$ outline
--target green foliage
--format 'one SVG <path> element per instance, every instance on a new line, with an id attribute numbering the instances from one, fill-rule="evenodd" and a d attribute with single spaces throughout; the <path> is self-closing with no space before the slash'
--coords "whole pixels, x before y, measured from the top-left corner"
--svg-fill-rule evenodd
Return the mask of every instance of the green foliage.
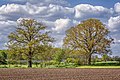
<path id="1" fill-rule="evenodd" d="M 52 61 L 49 61 L 43 62 L 47 65 L 53 65 L 57 64 L 55 60 L 50 60 Z"/>
<path id="2" fill-rule="evenodd" d="M 55 56 L 53 56 L 55 61 L 58 62 L 59 65 L 60 61 L 61 63 L 65 55 L 64 54 L 64 50 L 62 49 L 58 49 L 54 55 Z"/>
<path id="3" fill-rule="evenodd" d="M 50 45 L 43 45 L 41 48 L 41 53 L 39 53 L 39 54 L 35 56 L 35 59 L 46 61 L 48 61 L 52 60 L 52 57 L 54 53 L 53 51 L 53 47 Z M 39 55 L 39 56 L 38 57 L 38 55 Z"/>
<path id="4" fill-rule="evenodd" d="M 113 40 L 113 39 L 107 36 L 109 33 L 109 31 L 101 21 L 96 19 L 90 19 L 86 20 L 81 22 L 81 23 L 74 27 L 72 27 L 66 31 L 66 37 L 64 38 L 64 42 L 63 46 L 70 49 L 71 50 L 75 50 L 80 52 L 80 53 L 89 56 L 87 57 L 88 59 L 88 64 L 91 64 L 91 58 L 92 54 L 97 53 L 101 54 L 104 53 L 108 53 L 112 52 L 110 50 L 110 45 Z"/>
<path id="5" fill-rule="evenodd" d="M 107 54 L 103 54 L 102 56 L 102 60 L 105 61 L 107 61 L 109 57 Z"/>
<path id="6" fill-rule="evenodd" d="M 67 58 L 66 61 L 66 63 L 74 63 L 75 61 L 75 59 L 73 58 Z"/>
<path id="7" fill-rule="evenodd" d="M 39 53 L 41 53 L 43 50 L 43 45 L 45 44 L 49 44 L 49 42 L 53 42 L 53 37 L 52 39 L 49 35 L 49 34 L 50 33 L 45 31 L 46 27 L 45 25 L 44 27 L 44 25 L 40 23 L 35 20 L 31 19 L 23 19 L 18 23 L 18 27 L 17 27 L 15 32 L 10 33 L 8 37 L 9 39 L 8 45 L 7 45 L 9 49 L 9 53 L 16 54 L 24 56 L 26 56 L 26 57 L 28 61 L 28 67 L 32 67 L 32 61 L 33 57 Z"/>
<path id="8" fill-rule="evenodd" d="M 96 66 L 116 66 L 120 65 L 119 62 L 115 61 L 109 61 L 105 62 L 97 62 L 93 65 Z"/>
<path id="9" fill-rule="evenodd" d="M 114 59 L 114 60 L 119 62 L 120 65 L 120 57 L 118 56 L 116 56 L 112 58 Z"/>
<path id="10" fill-rule="evenodd" d="M 79 58 L 74 59 L 76 58 L 67 58 L 66 61 L 66 63 L 69 63 L 67 64 L 72 63 L 76 65 L 81 65 L 82 64 Z"/>
<path id="11" fill-rule="evenodd" d="M 4 50 L 0 50 L 0 64 L 7 64 L 7 53 L 5 52 L 8 52 Z"/>

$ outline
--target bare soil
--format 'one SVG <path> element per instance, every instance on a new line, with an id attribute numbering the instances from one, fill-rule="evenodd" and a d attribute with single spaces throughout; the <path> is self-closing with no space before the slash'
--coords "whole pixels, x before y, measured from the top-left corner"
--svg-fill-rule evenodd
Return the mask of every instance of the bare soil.
<path id="1" fill-rule="evenodd" d="M 0 80 L 120 80 L 120 69 L 75 69 L 77 68 L 73 69 L 44 69 L 34 68 L 20 69 L 16 69 L 18 68 L 12 69 L 11 69 L 4 68 L 0 69 Z"/>

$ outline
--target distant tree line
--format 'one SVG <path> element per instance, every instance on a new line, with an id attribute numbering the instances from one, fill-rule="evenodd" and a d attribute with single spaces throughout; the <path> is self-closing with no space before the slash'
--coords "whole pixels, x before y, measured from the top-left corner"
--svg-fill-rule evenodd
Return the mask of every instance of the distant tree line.
<path id="1" fill-rule="evenodd" d="M 52 42 L 53 42 L 56 40 L 50 36 L 50 34 L 51 32 L 46 30 L 46 26 L 41 23 L 40 23 L 33 19 L 23 19 L 19 21 L 18 26 L 17 26 L 15 31 L 10 33 L 8 37 L 9 39 L 8 43 L 7 44 L 8 49 L 0 53 L 0 61 L 3 65 L 2 60 L 3 62 L 10 61 L 8 62 L 14 61 L 27 60 L 28 62 L 28 67 L 32 67 L 33 60 L 39 60 L 40 62 L 40 63 L 48 61 L 56 64 L 60 64 L 62 62 L 68 63 L 83 64 L 90 65 L 95 61 L 99 61 L 98 57 L 96 56 L 95 58 L 94 54 L 98 54 L 103 55 L 103 60 L 106 61 L 107 61 L 108 56 L 106 55 L 111 54 L 110 45 L 113 41 L 113 40 L 109 35 L 110 32 L 100 20 L 96 19 L 88 19 L 84 21 L 81 21 L 81 23 L 73 27 L 72 27 L 66 31 L 66 35 L 63 41 L 63 43 L 64 43 L 62 48 L 57 48 L 52 46 Z M 114 57 L 114 61 L 115 60 L 119 61 L 119 57 Z"/>

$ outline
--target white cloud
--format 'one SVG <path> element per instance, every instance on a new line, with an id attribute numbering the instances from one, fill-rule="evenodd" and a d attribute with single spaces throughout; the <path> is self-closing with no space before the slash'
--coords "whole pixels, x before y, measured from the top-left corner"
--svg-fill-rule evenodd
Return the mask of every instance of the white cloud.
<path id="1" fill-rule="evenodd" d="M 112 44 L 112 50 L 114 54 L 115 55 L 119 55 L 118 52 L 120 52 L 119 45 L 120 47 L 120 16 L 115 16 L 117 17 L 110 17 L 110 19 L 108 21 L 108 27 L 111 32 L 111 35 L 114 40 L 115 44 Z"/>
<path id="2" fill-rule="evenodd" d="M 88 4 L 82 4 L 78 5 L 74 7 L 76 12 L 75 13 L 75 18 L 83 18 L 96 17 L 100 18 L 101 16 L 103 18 L 111 16 L 113 13 L 112 9 L 108 9 L 102 6 L 95 6 Z"/>
<path id="3" fill-rule="evenodd" d="M 120 32 L 120 16 L 115 16 L 117 17 L 110 17 L 110 19 L 108 21 L 108 27 L 111 32 L 112 36 L 117 39 L 115 39 L 116 41 L 120 39 L 120 34 L 119 36 Z"/>
<path id="4" fill-rule="evenodd" d="M 21 8 L 22 10 L 22 5 L 12 4 L 6 4 L 8 5 L 4 5 L 0 7 L 0 14 L 5 14 L 14 12 L 18 12 L 22 11 Z"/>
<path id="5" fill-rule="evenodd" d="M 43 24 L 47 26 L 47 29 L 51 30 L 53 33 L 57 35 L 58 33 L 59 35 L 62 34 L 64 35 L 66 30 L 71 27 L 74 26 L 79 23 L 78 21 L 67 18 L 65 19 L 61 18 L 59 19 L 58 19 L 54 21 L 47 21 L 45 20 L 41 21 Z"/>
<path id="6" fill-rule="evenodd" d="M 53 30 L 58 31 L 59 31 L 68 27 L 69 26 L 71 25 L 69 25 L 71 20 L 69 19 L 57 19 L 55 22 L 55 28 L 53 28 Z"/>
<path id="7" fill-rule="evenodd" d="M 46 28 L 53 30 L 51 29 L 55 26 L 53 21 L 49 21 L 43 20 L 44 21 L 40 21 L 46 26 L 48 27 Z"/>
<path id="8" fill-rule="evenodd" d="M 104 7 L 100 6 L 94 6 L 87 4 L 81 4 L 74 7 L 73 8 L 61 6 L 61 5 L 50 4 L 46 6 L 47 5 L 42 5 L 42 6 L 40 5 L 32 4 L 28 2 L 29 3 L 24 4 L 26 5 L 16 4 L 10 4 L 4 5 L 0 7 L 0 15 L 6 19 L 12 20 L 16 20 L 21 17 L 28 17 L 38 19 L 50 20 L 54 21 L 60 18 L 64 18 L 77 19 L 92 18 L 90 17 L 95 18 L 103 18 L 107 19 L 109 17 L 113 14 L 113 10 L 112 9 L 108 9 Z M 1 17 L 0 19 L 2 19 Z"/>
<path id="9" fill-rule="evenodd" d="M 74 10 L 73 8 L 65 7 L 59 5 L 49 4 L 48 6 L 44 6 L 32 4 L 30 3 L 26 3 L 25 5 L 17 4 L 12 4 L 2 5 L 0 8 L 0 14 L 1 16 L 6 18 L 7 19 L 14 20 L 12 19 L 16 20 L 20 17 L 27 17 L 36 18 L 34 19 L 38 18 L 42 18 L 46 19 L 55 20 L 59 18 L 61 18 L 72 17 L 74 14 Z"/>
<path id="10" fill-rule="evenodd" d="M 16 24 L 16 22 L 15 21 L 11 21 L 7 20 L 9 21 L 0 21 L 0 25 L 3 25 L 1 26 L 0 26 L 0 30 L 7 30 L 8 28 L 14 28 Z M 12 26 L 13 27 L 11 27 L 11 26 Z"/>
<path id="11" fill-rule="evenodd" d="M 120 30 L 120 16 L 116 16 L 118 17 L 110 17 L 110 19 L 108 21 L 108 26 L 111 31 L 116 31 Z"/>
<path id="12" fill-rule="evenodd" d="M 0 8 L 0 14 L 4 19 L 9 20 L 14 20 L 15 21 L 19 18 L 23 16 L 25 17 L 29 17 L 30 15 L 28 11 L 25 6 L 26 5 L 14 4 L 8 4 L 6 5 L 2 5 Z"/>
<path id="13" fill-rule="evenodd" d="M 114 38 L 114 42 L 118 44 L 120 44 L 120 39 L 118 39 Z"/>
<path id="14" fill-rule="evenodd" d="M 114 5 L 114 9 L 116 13 L 120 13 L 120 3 L 119 2 Z"/>
<path id="15" fill-rule="evenodd" d="M 4 49 L 5 48 L 4 44 L 8 41 L 7 35 L 8 37 L 9 33 L 15 30 L 16 22 L 12 21 L 8 21 L 10 20 L 6 21 L 0 21 L 0 49 Z"/>

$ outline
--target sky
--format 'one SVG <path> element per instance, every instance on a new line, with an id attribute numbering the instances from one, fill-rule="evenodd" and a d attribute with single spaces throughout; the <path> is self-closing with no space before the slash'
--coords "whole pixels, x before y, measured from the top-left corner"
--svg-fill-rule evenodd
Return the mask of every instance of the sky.
<path id="1" fill-rule="evenodd" d="M 98 19 L 105 24 L 107 28 L 111 31 L 110 35 L 114 40 L 115 44 L 112 44 L 111 47 L 113 54 L 113 55 L 117 55 L 120 56 L 120 48 L 119 50 L 120 44 L 120 0 L 0 0 L 0 49 L 6 49 L 5 44 L 6 44 L 8 40 L 7 36 L 12 32 L 15 31 L 15 27 L 17 26 L 17 22 L 19 19 L 26 18 L 31 18 L 37 20 L 37 21 L 42 23 L 47 26 L 47 30 L 49 30 L 53 33 L 50 34 L 55 38 L 56 42 L 54 42 L 54 46 L 58 47 L 62 47 L 63 41 L 64 36 L 65 38 L 65 31 L 71 27 L 72 26 L 74 26 L 80 23 L 80 22 L 89 18 L 96 18 Z"/>

